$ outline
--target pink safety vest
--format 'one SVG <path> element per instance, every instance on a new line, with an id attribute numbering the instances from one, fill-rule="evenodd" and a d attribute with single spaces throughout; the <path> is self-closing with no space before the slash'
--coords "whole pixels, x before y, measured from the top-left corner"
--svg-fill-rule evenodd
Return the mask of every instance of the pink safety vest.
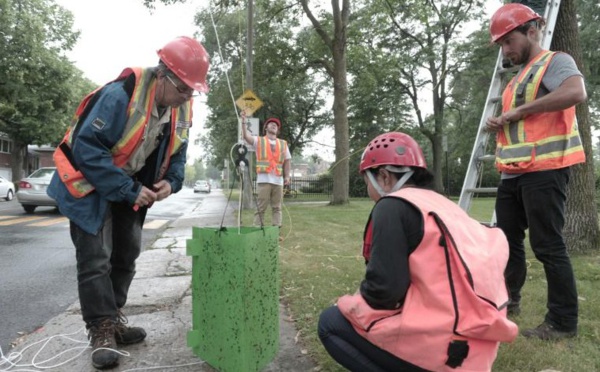
<path id="1" fill-rule="evenodd" d="M 420 244 L 409 257 L 410 276 L 411 282 L 402 307 L 394 310 L 377 310 L 371 308 L 360 294 L 342 296 L 338 301 L 338 307 L 358 333 L 377 346 L 406 361 L 432 371 L 491 371 L 500 342 L 512 342 L 517 336 L 518 326 L 506 318 L 508 295 L 504 279 L 504 272 L 508 258 L 508 243 L 500 228 L 488 228 L 471 218 L 453 202 L 436 192 L 415 188 L 404 188 L 390 195 L 404 199 L 417 207 L 424 217 L 424 235 Z"/>

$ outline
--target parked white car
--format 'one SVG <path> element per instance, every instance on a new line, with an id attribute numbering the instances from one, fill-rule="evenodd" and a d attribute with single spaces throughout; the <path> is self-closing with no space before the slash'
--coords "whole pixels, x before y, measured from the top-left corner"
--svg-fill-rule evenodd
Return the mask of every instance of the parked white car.
<path id="1" fill-rule="evenodd" d="M 55 167 L 44 167 L 35 171 L 30 175 L 19 182 L 19 189 L 17 192 L 17 199 L 24 209 L 26 213 L 32 214 L 37 206 L 45 206 L 56 207 L 57 205 L 56 201 L 46 194 L 46 190 L 56 169 Z"/>
<path id="2" fill-rule="evenodd" d="M 206 193 L 210 193 L 211 189 L 210 183 L 208 181 L 204 180 L 199 180 L 195 182 L 194 189 L 194 193 L 202 192 Z"/>
<path id="3" fill-rule="evenodd" d="M 13 198 L 15 192 L 15 188 L 14 183 L 9 181 L 3 177 L 0 176 L 0 198 L 2 198 L 6 200 L 7 201 L 11 201 Z"/>

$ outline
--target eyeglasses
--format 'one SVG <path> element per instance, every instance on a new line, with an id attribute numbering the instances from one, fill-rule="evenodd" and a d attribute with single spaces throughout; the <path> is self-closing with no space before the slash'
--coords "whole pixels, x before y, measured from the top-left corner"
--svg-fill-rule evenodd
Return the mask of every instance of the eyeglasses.
<path id="1" fill-rule="evenodd" d="M 185 88 L 182 88 L 175 83 L 169 75 L 165 75 L 166 77 L 169 81 L 175 88 L 180 94 L 184 94 L 194 97 L 198 96 L 200 94 L 195 93 L 195 91 L 193 89 L 186 86 Z"/>

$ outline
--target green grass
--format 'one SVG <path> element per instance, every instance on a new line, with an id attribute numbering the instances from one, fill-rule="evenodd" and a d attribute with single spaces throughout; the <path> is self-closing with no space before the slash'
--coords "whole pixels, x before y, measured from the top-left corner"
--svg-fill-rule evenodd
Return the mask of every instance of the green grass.
<path id="1" fill-rule="evenodd" d="M 370 200 L 353 201 L 349 205 L 335 206 L 319 204 L 285 203 L 282 233 L 286 238 L 282 245 L 280 256 L 282 278 L 281 295 L 284 302 L 288 304 L 292 317 L 299 332 L 299 339 L 323 371 L 344 371 L 326 353 L 317 337 L 316 329 L 319 315 L 323 309 L 333 304 L 340 295 L 355 292 L 364 274 L 364 264 L 361 254 L 363 229 L 373 204 Z M 557 342 L 545 342 L 518 337 L 514 343 L 502 345 L 493 371 L 535 371 L 552 370 L 564 372 L 571 371 L 600 371 L 600 299 L 597 293 L 600 286 L 600 252 L 589 255 L 571 257 L 577 279 L 580 301 L 580 317 L 579 336 L 574 339 Z M 541 264 L 528 252 L 529 269 L 527 282 L 523 290 L 522 314 L 515 320 L 520 328 L 534 327 L 542 321 L 545 313 L 546 283 Z M 494 198 L 474 199 L 471 215 L 482 222 L 491 220 Z M 250 222 L 252 211 L 244 211 L 243 218 L 246 224 Z"/>

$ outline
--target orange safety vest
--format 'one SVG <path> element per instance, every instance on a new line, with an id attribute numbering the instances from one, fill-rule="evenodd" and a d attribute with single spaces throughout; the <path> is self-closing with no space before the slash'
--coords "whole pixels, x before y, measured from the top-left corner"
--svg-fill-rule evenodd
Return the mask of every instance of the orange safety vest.
<path id="1" fill-rule="evenodd" d="M 287 151 L 287 141 L 280 139 L 275 139 L 275 149 L 273 153 L 269 140 L 267 136 L 258 137 L 256 153 L 257 160 L 256 163 L 256 173 L 270 173 L 275 170 L 276 175 L 281 176 L 282 174 L 282 166 L 284 162 Z"/>
<path id="2" fill-rule="evenodd" d="M 371 308 L 360 294 L 343 296 L 338 301 L 337 306 L 359 334 L 373 344 L 405 361 L 431 371 L 490 371 L 497 354 L 500 342 L 512 342 L 517 336 L 518 326 L 506 318 L 506 306 L 509 300 L 504 277 L 509 252 L 506 238 L 500 229 L 486 227 L 471 218 L 454 203 L 441 195 L 429 190 L 406 187 L 389 195 L 408 201 L 420 210 L 424 219 L 424 235 L 422 241 L 409 256 L 410 284 L 402 307 L 391 310 L 379 310 Z"/>
<path id="3" fill-rule="evenodd" d="M 125 68 L 115 81 L 124 80 L 132 74 L 135 74 L 135 84 L 127 110 L 128 117 L 122 137 L 111 149 L 114 165 L 120 168 L 126 165 L 128 161 L 145 138 L 148 128 L 148 123 L 152 113 L 156 88 L 156 80 L 152 69 L 132 68 Z M 81 124 L 80 117 L 92 98 L 101 88 L 98 88 L 83 99 L 75 112 L 70 125 L 61 143 L 54 153 L 54 159 L 61 181 L 65 184 L 71 195 L 77 198 L 83 197 L 94 190 L 94 186 L 87 181 L 82 173 L 75 164 L 71 154 L 72 144 L 74 140 L 73 135 L 76 131 L 77 126 Z M 179 151 L 182 144 L 187 140 L 192 117 L 192 104 L 191 100 L 177 108 L 172 108 L 171 117 L 171 134 L 165 158 L 159 169 L 159 180 L 163 177 L 169 165 L 171 156 Z"/>
<path id="4" fill-rule="evenodd" d="M 521 173 L 557 169 L 584 162 L 585 154 L 577 127 L 575 105 L 561 111 L 545 112 L 528 115 L 518 122 L 514 122 L 504 126 L 502 131 L 497 134 L 496 164 L 498 171 L 510 173 Z M 503 93 L 503 112 L 509 111 L 535 99 L 545 73 L 555 52 L 544 50 L 531 60 L 527 66 L 510 81 Z"/>

